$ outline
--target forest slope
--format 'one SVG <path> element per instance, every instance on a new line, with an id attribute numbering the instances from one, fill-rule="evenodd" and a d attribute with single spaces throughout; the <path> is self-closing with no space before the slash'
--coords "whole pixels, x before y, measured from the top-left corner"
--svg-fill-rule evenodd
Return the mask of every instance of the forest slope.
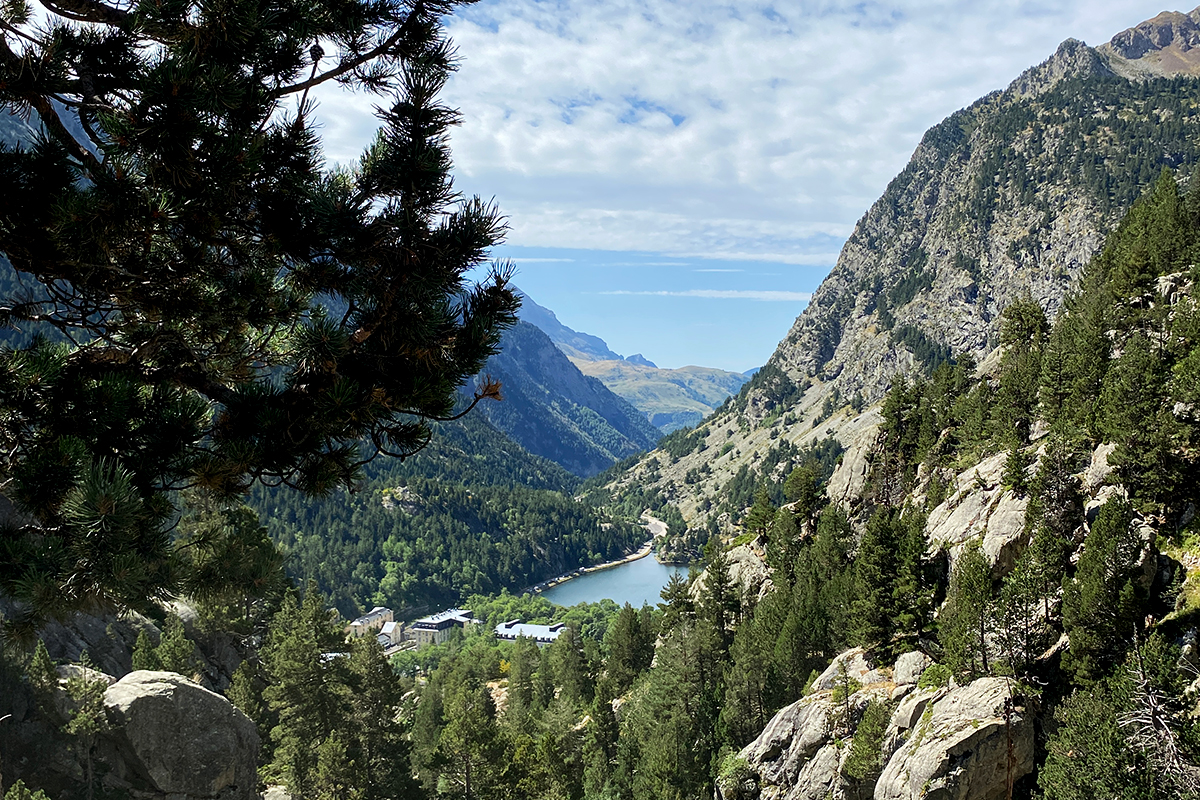
<path id="1" fill-rule="evenodd" d="M 697 529 L 723 510 L 737 516 L 744 510 L 723 505 L 724 487 L 744 468 L 765 476 L 760 467 L 784 441 L 795 447 L 834 434 L 860 463 L 874 439 L 872 418 L 859 414 L 882 396 L 897 374 L 926 373 L 960 353 L 984 362 L 998 344 L 1001 312 L 1015 300 L 1028 297 L 1053 319 L 1108 231 L 1165 166 L 1188 174 L 1200 155 L 1200 81 L 1170 72 L 1153 56 L 1189 33 L 1178 25 L 1151 25 L 1157 39 L 1137 60 L 1068 39 L 1048 61 L 1023 73 L 1005 90 L 987 96 L 930 129 L 903 170 L 857 224 L 835 266 L 765 366 L 739 393 L 693 432 L 678 432 L 624 477 L 626 486 L 650 481 Z M 786 474 L 781 468 L 770 477 L 778 482 Z M 714 460 L 712 448 L 727 456 Z"/>

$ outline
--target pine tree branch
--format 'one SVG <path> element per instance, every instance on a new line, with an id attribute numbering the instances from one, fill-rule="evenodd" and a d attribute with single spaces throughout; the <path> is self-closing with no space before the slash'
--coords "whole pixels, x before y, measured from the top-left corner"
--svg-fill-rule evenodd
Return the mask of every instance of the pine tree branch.
<path id="1" fill-rule="evenodd" d="M 18 96 L 38 113 L 41 120 L 56 140 L 63 144 L 74 157 L 95 173 L 104 169 L 96 157 L 67 130 L 47 96 L 37 92 L 28 92 Z M 19 73 L 25 70 L 28 66 L 22 58 L 12 51 L 4 39 L 0 37 L 0 67 L 7 68 Z"/>
<path id="2" fill-rule="evenodd" d="M 133 16 L 127 11 L 92 0 L 40 0 L 41 4 L 48 10 L 55 14 L 74 21 L 109 24 L 127 28 Z"/>
<path id="3" fill-rule="evenodd" d="M 403 51 L 396 47 L 416 28 L 416 21 L 425 11 L 425 2 L 418 0 L 405 20 L 396 31 L 383 42 L 374 48 L 351 59 L 328 71 L 314 75 L 307 80 L 278 88 L 267 96 L 274 99 L 301 91 L 305 92 L 314 87 L 351 72 L 379 57 L 391 55 L 402 55 Z"/>

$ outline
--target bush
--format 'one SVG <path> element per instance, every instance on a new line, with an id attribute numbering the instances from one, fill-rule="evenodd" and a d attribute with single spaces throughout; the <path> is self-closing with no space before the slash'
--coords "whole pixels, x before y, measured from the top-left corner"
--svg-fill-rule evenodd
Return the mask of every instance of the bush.
<path id="1" fill-rule="evenodd" d="M 952 673 L 948 666 L 941 664 L 933 664 L 926 668 L 923 672 L 918 682 L 918 689 L 928 689 L 948 686 Z"/>

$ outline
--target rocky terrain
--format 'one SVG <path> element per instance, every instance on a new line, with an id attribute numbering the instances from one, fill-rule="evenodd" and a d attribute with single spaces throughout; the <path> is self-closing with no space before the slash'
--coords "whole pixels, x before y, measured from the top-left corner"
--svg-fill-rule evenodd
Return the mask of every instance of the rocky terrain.
<path id="1" fill-rule="evenodd" d="M 1200 84 L 1188 80 L 1199 11 L 1189 15 L 1166 13 L 1120 34 L 1098 49 L 1067 39 L 1049 59 L 1019 76 L 1008 88 L 985 97 L 927 131 L 908 164 L 854 228 L 835 266 L 761 372 L 731 401 L 698 426 L 686 452 L 653 452 L 612 488 L 651 482 L 696 527 L 706 522 L 731 478 L 744 466 L 753 470 L 781 440 L 799 446 L 833 435 L 848 449 L 844 471 L 860 471 L 873 441 L 870 406 L 883 395 L 896 375 L 925 372 L 953 355 L 969 354 L 986 369 L 994 364 L 1000 314 L 1015 299 L 1032 297 L 1052 320 L 1113 224 L 1165 167 L 1176 168 L 1198 161 Z M 830 492 L 847 501 L 848 475 L 835 476 Z M 700 470 L 700 481 L 684 480 Z M 726 454 L 714 459 L 712 447 Z"/>
<path id="2" fill-rule="evenodd" d="M 1034 768 L 1034 719 L 1016 683 L 1006 678 L 983 677 L 964 686 L 921 677 L 933 661 L 918 650 L 903 655 L 893 664 L 875 665 L 870 655 L 857 648 L 840 655 L 813 683 L 807 696 L 777 712 L 758 738 L 738 754 L 747 767 L 734 781 L 718 787 L 723 800 L 818 800 L 943 798 L 950 800 L 998 800 Z M 863 776 L 847 765 L 866 732 L 861 730 L 865 714 L 871 703 L 886 709 L 886 727 L 874 737 L 872 752 L 884 766 Z"/>

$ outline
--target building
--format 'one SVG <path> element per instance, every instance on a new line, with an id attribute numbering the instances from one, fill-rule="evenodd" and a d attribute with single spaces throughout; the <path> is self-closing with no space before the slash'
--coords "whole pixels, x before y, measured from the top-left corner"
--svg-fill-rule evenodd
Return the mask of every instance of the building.
<path id="1" fill-rule="evenodd" d="M 494 631 L 498 639 L 514 640 L 522 636 L 533 639 L 540 647 L 556 640 L 564 627 L 565 623 L 557 623 L 550 626 L 524 623 L 519 618 L 497 625 Z"/>
<path id="2" fill-rule="evenodd" d="M 419 646 L 444 643 L 450 636 L 452 630 L 456 628 L 464 629 L 471 625 L 478 624 L 479 620 L 474 619 L 470 610 L 453 608 L 425 617 L 414 622 L 408 627 L 408 637 L 416 642 Z"/>
<path id="3" fill-rule="evenodd" d="M 352 639 L 380 631 L 384 624 L 394 621 L 392 609 L 377 606 L 366 614 L 350 622 L 346 629 L 348 634 Z"/>
<path id="4" fill-rule="evenodd" d="M 393 621 L 383 623 L 377 636 L 379 643 L 386 649 L 390 648 L 400 643 L 403 638 L 404 627 L 402 623 L 398 623 Z"/>

